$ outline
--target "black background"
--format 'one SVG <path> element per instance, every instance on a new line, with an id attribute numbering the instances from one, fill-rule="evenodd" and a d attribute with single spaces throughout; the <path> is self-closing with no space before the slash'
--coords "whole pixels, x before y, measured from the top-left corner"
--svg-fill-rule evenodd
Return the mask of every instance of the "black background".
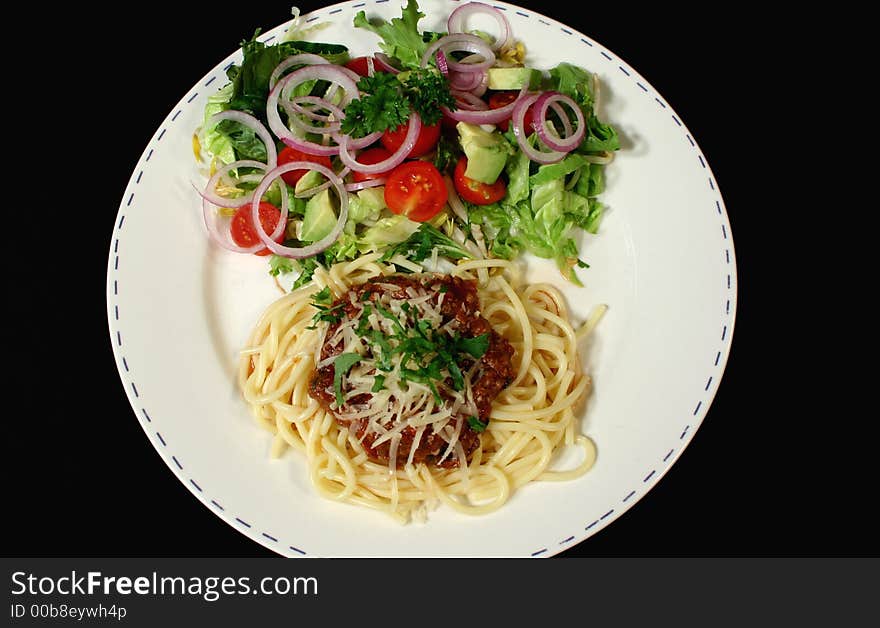
<path id="1" fill-rule="evenodd" d="M 805 116 L 822 87 L 818 41 L 789 45 L 785 23 L 753 18 L 760 7 L 735 3 L 686 15 L 663 5 L 641 10 L 624 3 L 591 3 L 587 9 L 524 1 L 520 4 L 581 30 L 639 71 L 680 115 L 710 163 L 728 208 L 739 268 L 739 302 L 731 358 L 708 417 L 681 458 L 653 490 L 616 522 L 561 556 L 848 555 L 878 554 L 872 523 L 863 506 L 870 492 L 858 482 L 870 469 L 868 461 L 855 455 L 852 441 L 836 437 L 861 415 L 827 376 L 837 363 L 824 352 L 833 346 L 835 333 L 821 322 L 834 303 L 825 302 L 814 228 L 827 224 L 816 196 L 802 197 L 804 187 L 821 188 L 825 166 L 793 143 L 821 119 Z M 6 416 L 7 523 L 15 532 L 4 537 L 4 554 L 19 556 L 255 556 L 272 554 L 221 521 L 191 496 L 155 453 L 133 415 L 117 373 L 107 329 L 105 297 L 106 260 L 118 207 L 133 167 L 163 118 L 196 81 L 258 27 L 269 29 L 290 18 L 288 2 L 240 3 L 138 3 L 135 9 L 100 11 L 78 3 L 38 19 L 47 29 L 18 29 L 24 41 L 10 48 L 7 75 L 19 81 L 4 96 L 29 132 L 19 154 L 7 151 L 27 177 L 29 215 L 16 230 L 6 300 L 13 325 L 7 324 L 7 395 L 22 402 Z M 833 407 L 822 401 L 828 391 L 839 394 Z M 18 193 L 9 176 L 8 199 Z M 303 1 L 303 13 L 321 4 Z"/>

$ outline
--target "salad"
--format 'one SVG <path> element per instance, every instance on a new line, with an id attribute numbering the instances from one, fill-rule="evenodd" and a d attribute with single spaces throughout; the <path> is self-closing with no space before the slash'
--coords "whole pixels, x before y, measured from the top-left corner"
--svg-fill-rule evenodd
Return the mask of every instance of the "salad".
<path id="1" fill-rule="evenodd" d="M 399 19 L 369 19 L 362 10 L 354 17 L 354 27 L 374 32 L 380 40 L 375 54 L 352 58 L 346 45 L 302 40 L 314 27 L 303 30 L 297 17 L 283 41 L 269 46 L 257 40 L 258 33 L 242 43 L 243 61 L 227 70 L 229 83 L 209 99 L 202 127 L 193 136 L 194 153 L 209 177 L 201 192 L 206 227 L 214 242 L 237 253 L 268 255 L 271 275 L 295 273 L 294 289 L 308 282 L 318 264 L 325 267 L 375 251 L 405 271 L 439 270 L 456 260 L 489 257 L 512 259 L 526 251 L 555 261 L 565 278 L 580 285 L 575 269 L 589 267 L 578 255 L 577 230 L 596 233 L 602 214 L 603 169 L 620 147 L 616 130 L 596 117 L 598 82 L 591 72 L 564 61 L 546 71 L 528 66 L 527 44 L 517 40 L 502 12 L 481 2 L 462 4 L 448 16 L 447 32 L 421 31 L 418 23 L 424 16 L 415 0 L 409 0 Z M 498 23 L 495 34 L 466 29 L 473 15 L 491 16 Z"/>

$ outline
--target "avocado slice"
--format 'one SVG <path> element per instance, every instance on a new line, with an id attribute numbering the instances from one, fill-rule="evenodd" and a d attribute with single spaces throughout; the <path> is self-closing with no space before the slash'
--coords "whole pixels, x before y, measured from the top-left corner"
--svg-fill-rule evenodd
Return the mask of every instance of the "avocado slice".
<path id="1" fill-rule="evenodd" d="M 487 88 L 494 90 L 520 90 L 526 83 L 531 90 L 540 87 L 542 80 L 542 74 L 539 70 L 522 67 L 512 67 L 508 68 L 490 68 L 487 73 L 488 77 Z"/>
<path id="2" fill-rule="evenodd" d="M 477 125 L 459 122 L 457 126 L 461 144 L 468 161 L 465 176 L 476 181 L 488 184 L 493 184 L 505 167 L 508 156 L 512 153 L 512 149 L 506 140 L 498 132 L 489 132 Z"/>
<path id="3" fill-rule="evenodd" d="M 309 170 L 299 179 L 295 185 L 295 193 L 299 194 L 311 188 L 316 187 L 321 184 L 327 179 L 319 172 L 315 170 Z"/>
<path id="4" fill-rule="evenodd" d="M 311 197 L 306 204 L 300 239 L 306 242 L 314 242 L 320 240 L 329 234 L 337 223 L 337 214 L 330 197 L 330 189 L 325 189 Z"/>

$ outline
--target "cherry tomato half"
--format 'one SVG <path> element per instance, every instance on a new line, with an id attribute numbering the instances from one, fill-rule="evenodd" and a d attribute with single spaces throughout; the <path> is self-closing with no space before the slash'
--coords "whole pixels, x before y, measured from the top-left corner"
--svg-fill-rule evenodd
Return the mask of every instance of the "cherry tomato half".
<path id="1" fill-rule="evenodd" d="M 346 63 L 345 66 L 361 76 L 369 76 L 368 59 L 371 57 L 365 56 L 353 58 Z M 385 72 L 381 68 L 374 63 L 374 72 Z"/>
<path id="2" fill-rule="evenodd" d="M 467 167 L 467 158 L 463 156 L 458 160 L 454 173 L 454 186 L 460 197 L 469 202 L 478 205 L 487 205 L 500 201 L 507 193 L 505 181 L 500 177 L 492 184 L 487 184 L 465 177 L 465 171 Z"/>
<path id="3" fill-rule="evenodd" d="M 395 168 L 390 174 L 386 183 L 384 196 L 386 204 L 393 213 L 407 216 L 410 220 L 421 222 L 429 220 L 439 213 L 446 203 L 448 194 L 441 174 L 432 163 L 424 161 L 407 161 Z"/>
<path id="4" fill-rule="evenodd" d="M 488 102 L 490 109 L 498 109 L 508 105 L 515 100 L 519 93 L 516 91 L 499 91 L 493 93 L 489 98 Z M 496 124 L 501 131 L 507 131 L 509 125 L 510 117 Z M 526 111 L 524 118 L 524 123 L 527 127 L 532 115 L 533 106 L 530 106 Z"/>
<path id="5" fill-rule="evenodd" d="M 239 246 L 245 248 L 253 246 L 261 241 L 252 220 L 252 208 L 251 203 L 246 203 L 235 212 L 230 225 L 232 240 Z M 259 208 L 259 217 L 263 230 L 269 234 L 273 233 L 281 217 L 281 212 L 277 207 L 267 202 L 261 202 Z M 271 252 L 267 247 L 257 251 L 254 255 L 265 256 Z M 285 235 L 283 231 L 276 241 L 280 243 L 284 240 Z"/>
<path id="6" fill-rule="evenodd" d="M 367 165 L 375 164 L 383 161 L 391 157 L 392 153 L 385 148 L 376 146 L 365 150 L 357 155 L 357 162 Z M 356 171 L 353 172 L 353 177 L 355 182 L 359 182 L 386 177 L 390 174 L 391 170 L 374 174 L 368 174 Z"/>
<path id="7" fill-rule="evenodd" d="M 407 156 L 411 158 L 421 156 L 431 151 L 438 142 L 441 130 L 441 126 L 439 122 L 433 126 L 422 125 L 415 144 L 410 152 Z M 393 130 L 386 130 L 383 134 L 380 140 L 383 146 L 393 153 L 397 151 L 403 143 L 408 131 L 409 127 L 408 123 L 399 126 Z"/>
<path id="8" fill-rule="evenodd" d="M 333 168 L 329 156 L 323 156 L 311 155 L 290 147 L 285 147 L 278 156 L 278 166 L 297 161 L 306 161 L 322 165 L 329 169 Z M 283 174 L 282 178 L 288 185 L 295 186 L 299 179 L 307 173 L 307 170 L 294 170 Z"/>

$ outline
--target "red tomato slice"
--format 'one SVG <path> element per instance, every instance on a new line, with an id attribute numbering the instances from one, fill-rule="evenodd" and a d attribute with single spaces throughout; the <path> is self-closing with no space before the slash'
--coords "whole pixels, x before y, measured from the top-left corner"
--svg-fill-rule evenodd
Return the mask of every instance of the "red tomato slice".
<path id="1" fill-rule="evenodd" d="M 297 161 L 306 161 L 322 165 L 329 169 L 332 169 L 331 159 L 327 156 L 323 156 L 311 155 L 290 147 L 285 147 L 278 156 L 278 166 Z M 299 179 L 307 173 L 307 170 L 294 170 L 281 175 L 282 179 L 290 186 L 295 186 Z"/>
<path id="2" fill-rule="evenodd" d="M 498 109 L 508 105 L 515 100 L 519 93 L 518 91 L 498 91 L 491 95 L 488 102 L 490 109 Z M 499 129 L 503 131 L 507 131 L 509 125 L 510 117 L 496 124 Z M 524 124 L 528 127 L 532 114 L 533 106 L 530 106 L 526 111 L 524 119 Z"/>
<path id="3" fill-rule="evenodd" d="M 454 174 L 454 186 L 460 197 L 469 202 L 478 205 L 487 205 L 500 201 L 506 194 L 506 184 L 500 176 L 493 184 L 487 184 L 473 180 L 465 176 L 465 171 L 467 167 L 467 158 L 462 156 L 457 163 Z"/>
<path id="4" fill-rule="evenodd" d="M 357 155 L 356 162 L 368 165 L 379 163 L 391 157 L 392 153 L 385 148 L 376 146 L 365 150 Z M 386 177 L 390 174 L 391 170 L 380 173 L 372 174 L 368 174 L 356 171 L 353 172 L 353 178 L 355 182 L 361 182 Z"/>
<path id="5" fill-rule="evenodd" d="M 411 158 L 418 157 L 428 153 L 433 149 L 439 140 L 441 129 L 441 125 L 439 122 L 432 126 L 422 125 L 415 144 L 410 152 L 407 156 Z M 409 128 L 408 122 L 392 130 L 386 130 L 383 134 L 380 140 L 383 146 L 393 153 L 397 151 L 403 143 Z"/>
<path id="6" fill-rule="evenodd" d="M 352 59 L 345 64 L 345 66 L 363 77 L 369 76 L 368 59 L 371 57 L 365 56 L 360 56 Z M 374 72 L 385 72 L 374 63 Z"/>
<path id="7" fill-rule="evenodd" d="M 230 225 L 232 240 L 239 246 L 244 248 L 251 247 L 261 242 L 252 220 L 252 207 L 250 202 L 236 210 Z M 269 202 L 260 202 L 259 211 L 259 217 L 263 230 L 269 234 L 273 233 L 281 217 L 281 211 Z M 268 255 L 271 251 L 266 247 L 254 253 L 260 256 Z M 276 241 L 280 243 L 284 240 L 285 234 L 283 231 Z"/>
<path id="8" fill-rule="evenodd" d="M 429 220 L 438 214 L 446 204 L 448 193 L 441 174 L 432 163 L 424 161 L 409 161 L 400 165 L 391 172 L 386 183 L 384 196 L 386 204 L 393 213 L 407 216 L 410 220 L 421 222 Z"/>

